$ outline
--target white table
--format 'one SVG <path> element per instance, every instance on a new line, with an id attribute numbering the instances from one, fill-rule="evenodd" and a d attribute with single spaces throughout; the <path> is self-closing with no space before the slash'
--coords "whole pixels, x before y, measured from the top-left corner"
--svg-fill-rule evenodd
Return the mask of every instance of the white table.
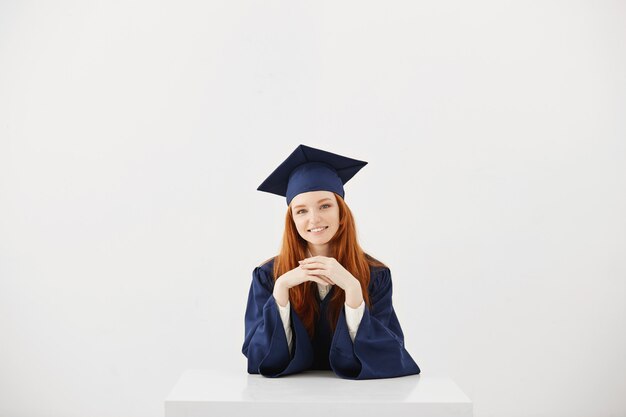
<path id="1" fill-rule="evenodd" d="M 184 373 L 165 400 L 165 417 L 245 416 L 264 417 L 276 417 L 290 415 L 301 417 L 360 416 L 393 417 L 408 416 L 421 417 L 472 417 L 472 402 L 450 378 L 420 375 L 374 380 L 347 380 L 337 377 L 330 371 L 312 371 L 276 378 L 268 378 L 258 375 L 249 375 L 244 369 L 230 371 L 220 370 L 189 370 Z"/>

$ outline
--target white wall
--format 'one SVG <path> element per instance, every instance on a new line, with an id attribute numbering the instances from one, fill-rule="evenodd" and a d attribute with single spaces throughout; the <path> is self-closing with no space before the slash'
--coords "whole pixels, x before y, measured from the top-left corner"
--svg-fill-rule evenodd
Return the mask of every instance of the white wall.
<path id="1" fill-rule="evenodd" d="M 626 48 L 626 4 L 606 1 L 427 2 L 168 1 L 102 2 L 100 1 L 0 2 L 0 416 L 162 416 L 162 401 L 183 370 L 216 366 L 246 369 L 242 351 L 244 309 L 253 267 L 278 251 L 286 205 L 282 198 L 255 191 L 260 183 L 300 142 L 370 162 L 346 187 L 346 199 L 355 213 L 363 247 L 391 266 L 395 285 L 394 301 L 411 352 L 425 373 L 449 374 L 474 401 L 476 416 L 626 416 L 626 314 L 626 165 Z"/>

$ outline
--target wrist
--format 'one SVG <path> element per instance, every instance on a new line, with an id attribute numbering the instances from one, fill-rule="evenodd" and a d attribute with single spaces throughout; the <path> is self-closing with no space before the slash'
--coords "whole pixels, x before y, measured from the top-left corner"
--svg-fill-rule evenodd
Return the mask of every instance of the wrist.
<path id="1" fill-rule="evenodd" d="M 362 291 L 360 283 L 357 280 L 356 283 L 345 290 L 346 295 L 346 299 L 345 301 L 348 306 L 352 308 L 358 308 L 364 300 L 362 295 Z"/>
<path id="2" fill-rule="evenodd" d="M 289 290 L 284 284 L 280 282 L 280 278 L 275 282 L 273 292 L 273 296 L 276 301 L 280 306 L 285 307 L 289 300 Z"/>
<path id="3" fill-rule="evenodd" d="M 358 294 L 362 294 L 362 291 L 360 282 L 355 278 L 347 288 L 345 293 Z"/>

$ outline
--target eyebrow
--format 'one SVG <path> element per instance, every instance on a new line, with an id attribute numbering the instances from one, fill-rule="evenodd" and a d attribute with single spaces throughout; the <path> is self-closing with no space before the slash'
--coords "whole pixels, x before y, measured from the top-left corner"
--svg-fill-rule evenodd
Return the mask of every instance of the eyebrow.
<path id="1" fill-rule="evenodd" d="M 319 199 L 318 204 L 322 202 L 328 200 L 329 200 L 333 201 L 329 198 L 325 198 L 320 200 Z M 300 205 L 293 207 L 294 210 L 301 207 L 306 207 L 303 205 Z"/>

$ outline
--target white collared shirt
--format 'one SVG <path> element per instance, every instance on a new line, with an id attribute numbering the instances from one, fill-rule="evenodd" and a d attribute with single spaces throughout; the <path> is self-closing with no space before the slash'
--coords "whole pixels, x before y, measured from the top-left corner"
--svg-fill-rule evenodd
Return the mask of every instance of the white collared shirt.
<path id="1" fill-rule="evenodd" d="M 357 331 L 363 315 L 365 305 L 363 300 L 361 304 L 358 308 L 353 308 L 344 303 L 345 315 L 350 337 L 353 342 L 356 336 Z M 290 303 L 288 299 L 287 305 L 283 307 L 276 303 L 278 307 L 285 332 L 290 352 L 292 352 L 292 330 L 290 324 Z M 318 292 L 322 300 L 324 299 L 330 290 L 330 285 L 323 285 L 317 282 Z"/>

